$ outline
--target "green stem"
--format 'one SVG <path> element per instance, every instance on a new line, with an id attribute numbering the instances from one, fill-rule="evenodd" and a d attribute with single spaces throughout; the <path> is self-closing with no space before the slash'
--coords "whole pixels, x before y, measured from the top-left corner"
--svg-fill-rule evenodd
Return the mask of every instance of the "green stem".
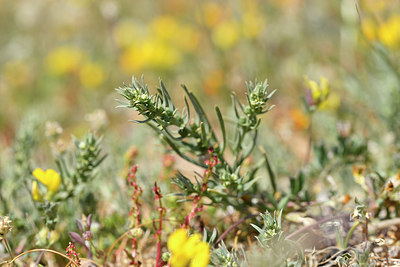
<path id="1" fill-rule="evenodd" d="M 343 245 L 343 249 L 346 249 L 350 240 L 351 237 L 355 229 L 360 223 L 359 221 L 356 221 L 350 229 L 346 237 L 345 241 Z"/>
<path id="2" fill-rule="evenodd" d="M 313 139 L 312 136 L 312 112 L 310 115 L 310 124 L 308 130 L 309 138 L 308 142 L 307 149 L 304 162 L 304 166 L 306 166 L 309 162 L 311 156 L 312 144 Z"/>
<path id="3" fill-rule="evenodd" d="M 276 177 L 274 172 L 273 171 L 271 167 L 271 165 L 269 161 L 268 156 L 266 152 L 263 147 L 260 146 L 259 148 L 261 153 L 262 153 L 265 159 L 265 162 L 269 176 L 271 185 L 273 189 L 273 192 L 276 193 L 277 191 Z"/>
<path id="4" fill-rule="evenodd" d="M 14 259 L 14 256 L 7 240 L 8 239 L 3 239 L 3 241 L 7 250 L 7 251 L 12 259 L 13 257 Z"/>

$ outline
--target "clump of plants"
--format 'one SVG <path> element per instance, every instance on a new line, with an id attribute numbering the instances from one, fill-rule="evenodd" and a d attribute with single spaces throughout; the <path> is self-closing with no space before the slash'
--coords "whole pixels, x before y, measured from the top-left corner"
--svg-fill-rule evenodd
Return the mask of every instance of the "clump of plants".
<path id="1" fill-rule="evenodd" d="M 112 167 L 105 165 L 106 159 L 101 138 L 90 132 L 80 139 L 74 137 L 70 147 L 61 140 L 62 128 L 55 122 L 47 124 L 45 141 L 49 146 L 54 162 L 52 166 L 40 168 L 33 159 L 34 149 L 44 141 L 37 137 L 41 126 L 31 117 L 16 134 L 14 175 L 22 180 L 30 199 L 29 207 L 23 204 L 24 209 L 31 209 L 30 225 L 24 224 L 22 214 L 13 214 L 6 203 L 8 215 L 0 218 L 0 237 L 5 250 L 3 263 L 10 265 L 26 262 L 38 265 L 54 262 L 78 266 L 85 264 L 100 266 L 138 266 L 150 264 L 156 266 L 262 266 L 267 261 L 272 266 L 300 266 L 327 263 L 342 266 L 370 266 L 385 259 L 389 262 L 389 247 L 385 240 L 382 226 L 372 220 L 386 218 L 385 224 L 395 228 L 398 209 L 396 193 L 400 184 L 399 173 L 392 176 L 365 168 L 372 160 L 366 141 L 356 136 L 345 123 L 339 124 L 336 141 L 327 144 L 314 137 L 315 124 L 306 131 L 309 136 L 308 150 L 304 162 L 295 175 L 283 179 L 278 177 L 270 160 L 270 156 L 259 143 L 261 116 L 274 108 L 268 103 L 276 90 L 269 91 L 267 82 L 248 82 L 245 97 L 240 97 L 233 93 L 231 115 L 223 116 L 219 107 L 215 107 L 213 117 L 193 94 L 183 85 L 185 107 L 181 111 L 176 107 L 163 83 L 153 94 L 144 82 L 133 78 L 132 83 L 116 89 L 123 98 L 120 107 L 134 110 L 143 118 L 132 122 L 148 125 L 160 139 L 166 152 L 160 177 L 148 177 L 138 162 L 138 149 L 129 149 L 124 160 L 122 186 L 128 206 L 120 211 L 121 215 L 114 213 L 100 216 L 104 203 L 93 187 L 103 179 Z M 304 107 L 310 119 L 318 115 L 328 98 L 330 90 L 329 82 L 324 78 L 318 83 L 306 77 Z M 370 201 L 356 199 L 352 207 L 352 196 L 341 193 L 333 176 L 348 174 L 366 196 L 373 196 Z M 311 185 L 325 179 L 332 187 L 327 191 L 330 201 L 318 201 Z M 176 157 L 193 168 L 192 175 L 183 173 L 176 163 Z M 0 196 L 6 201 L 5 193 L 17 196 L 19 191 L 4 191 L 3 186 Z M 323 209 L 329 209 L 337 214 L 333 216 L 324 216 Z M 13 231 L 26 233 L 25 238 L 13 237 Z M 25 250 L 26 241 L 40 247 L 30 246 Z M 268 186 L 260 187 L 266 180 Z"/>

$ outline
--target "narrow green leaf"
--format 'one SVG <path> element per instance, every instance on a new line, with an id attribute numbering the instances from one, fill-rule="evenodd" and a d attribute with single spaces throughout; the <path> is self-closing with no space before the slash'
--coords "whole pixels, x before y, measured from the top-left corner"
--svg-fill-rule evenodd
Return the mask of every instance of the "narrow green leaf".
<path id="1" fill-rule="evenodd" d="M 278 205 L 278 209 L 281 210 L 285 208 L 286 208 L 288 201 L 289 203 L 290 198 L 289 194 L 288 196 L 286 196 L 280 200 Z"/>
<path id="2" fill-rule="evenodd" d="M 220 110 L 218 106 L 215 106 L 215 108 L 219 122 L 221 128 L 222 136 L 223 140 L 221 145 L 220 146 L 220 151 L 221 157 L 225 149 L 226 145 L 226 135 L 225 124 Z"/>

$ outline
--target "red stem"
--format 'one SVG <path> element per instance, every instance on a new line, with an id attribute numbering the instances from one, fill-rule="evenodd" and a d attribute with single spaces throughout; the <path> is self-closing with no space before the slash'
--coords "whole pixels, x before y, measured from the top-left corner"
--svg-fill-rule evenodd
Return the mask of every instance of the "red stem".
<path id="1" fill-rule="evenodd" d="M 162 267 L 163 263 L 163 262 L 161 254 L 161 241 L 162 226 L 163 210 L 162 206 L 161 199 L 159 199 L 160 203 L 159 214 L 159 225 L 158 230 L 156 230 L 158 236 L 157 251 L 156 266 L 158 267 Z"/>
<path id="2" fill-rule="evenodd" d="M 159 209 L 158 207 L 159 215 L 159 223 L 158 230 L 155 225 L 155 221 L 153 219 L 153 226 L 156 232 L 157 240 L 158 238 L 157 247 L 156 266 L 157 267 L 161 267 L 163 266 L 163 262 L 161 252 L 161 247 L 162 237 L 161 239 L 162 231 L 162 223 L 164 210 L 161 199 L 162 199 L 162 195 L 160 191 L 160 189 L 157 185 L 155 182 L 155 187 L 154 185 L 153 190 L 156 195 L 156 199 L 158 199 L 159 203 Z"/>

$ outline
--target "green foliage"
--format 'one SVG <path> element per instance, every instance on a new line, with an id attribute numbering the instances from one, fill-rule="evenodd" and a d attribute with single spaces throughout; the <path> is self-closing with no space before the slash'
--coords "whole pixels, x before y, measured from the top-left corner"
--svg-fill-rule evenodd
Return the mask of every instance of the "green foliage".
<path id="1" fill-rule="evenodd" d="M 27 116 L 21 121 L 18 131 L 17 129 L 16 137 L 14 143 L 14 156 L 15 160 L 14 177 L 18 180 L 26 178 L 30 176 L 32 172 L 32 158 L 38 141 L 39 133 L 38 135 L 39 124 L 38 117 L 31 115 L 32 116 Z"/>
<path id="2" fill-rule="evenodd" d="M 265 214 L 260 214 L 263 221 L 263 227 L 261 228 L 255 224 L 251 224 L 260 234 L 256 237 L 261 247 L 265 249 L 262 254 L 263 261 L 268 260 L 273 263 L 273 266 L 302 266 L 304 255 L 302 250 L 299 245 L 294 242 L 290 240 L 285 238 L 281 223 L 282 209 L 279 213 L 278 218 L 275 211 L 273 216 L 266 210 Z M 297 255 L 294 259 L 293 255 Z M 260 256 L 259 254 L 257 258 Z"/>
<path id="3" fill-rule="evenodd" d="M 58 154 L 56 160 L 57 165 L 59 169 L 62 180 L 65 186 L 65 192 L 59 194 L 61 199 L 69 198 L 74 195 L 78 195 L 79 196 L 89 182 L 97 175 L 98 167 L 106 157 L 106 155 L 102 155 L 101 142 L 102 138 L 98 138 L 92 133 L 88 132 L 82 141 L 80 141 L 74 137 L 75 150 L 69 154 L 70 158 L 69 162 L 66 154 Z"/>
<path id="4" fill-rule="evenodd" d="M 237 251 L 233 249 L 230 252 L 227 248 L 224 242 L 222 240 L 221 244 L 219 244 L 218 248 L 213 250 L 211 256 L 211 263 L 215 266 L 233 267 L 244 266 L 248 266 L 248 265 L 244 259 L 243 260 L 244 251 Z"/>
<path id="5" fill-rule="evenodd" d="M 257 141 L 258 129 L 261 120 L 259 116 L 269 111 L 273 106 L 267 107 L 267 103 L 275 91 L 267 93 L 268 83 L 264 82 L 247 83 L 246 104 L 242 104 L 234 93 L 232 99 L 235 117 L 233 122 L 234 128 L 233 139 L 228 142 L 225 122 L 219 108 L 215 107 L 216 114 L 219 122 L 222 140 L 219 141 L 204 109 L 195 96 L 184 85 L 186 108 L 180 113 L 173 103 L 163 83 L 160 81 L 160 87 L 155 95 L 151 95 L 144 81 L 140 82 L 133 77 L 131 85 L 122 87 L 116 90 L 129 102 L 122 102 L 121 107 L 130 108 L 137 111 L 140 115 L 144 116 L 144 120 L 134 122 L 146 123 L 182 158 L 200 167 L 208 168 L 204 161 L 209 157 L 215 155 L 218 163 L 213 171 L 212 175 L 207 181 L 208 191 L 201 193 L 215 203 L 222 204 L 226 206 L 231 205 L 241 210 L 241 202 L 240 197 L 250 192 L 256 180 L 257 167 L 245 172 L 242 171 L 242 165 L 244 161 L 253 151 Z M 180 173 L 173 180 L 188 197 L 192 193 L 199 195 L 202 187 L 201 176 L 197 175 L 197 184 L 193 184 L 187 177 Z M 227 146 L 235 158 L 230 164 L 224 153 Z M 195 110 L 195 115 L 192 119 L 187 97 Z"/>

